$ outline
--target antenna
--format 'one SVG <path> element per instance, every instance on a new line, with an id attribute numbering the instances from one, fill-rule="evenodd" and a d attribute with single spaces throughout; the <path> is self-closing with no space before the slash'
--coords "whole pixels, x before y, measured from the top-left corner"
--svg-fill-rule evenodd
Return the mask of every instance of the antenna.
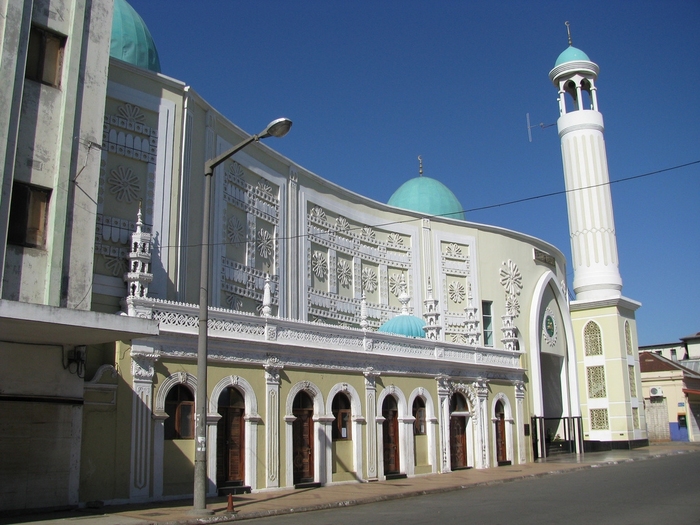
<path id="1" fill-rule="evenodd" d="M 554 123 L 545 125 L 543 122 L 539 122 L 541 123 L 535 125 L 531 125 L 530 117 L 529 113 L 526 113 L 527 130 L 529 142 L 532 143 L 533 141 L 531 130 L 532 128 L 539 127 L 543 129 L 554 126 L 556 124 Z"/>

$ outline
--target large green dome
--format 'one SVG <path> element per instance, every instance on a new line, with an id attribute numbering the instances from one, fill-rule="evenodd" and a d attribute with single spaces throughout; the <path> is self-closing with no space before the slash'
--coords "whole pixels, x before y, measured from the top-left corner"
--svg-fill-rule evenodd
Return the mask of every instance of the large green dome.
<path id="1" fill-rule="evenodd" d="M 115 0 L 112 26 L 110 56 L 124 61 L 133 65 L 159 73 L 161 71 L 158 53 L 152 37 L 144 21 L 126 0 Z"/>
<path id="2" fill-rule="evenodd" d="M 567 62 L 576 61 L 590 61 L 589 57 L 581 50 L 572 46 L 570 46 L 562 52 L 557 59 L 555 63 L 555 67 Z"/>
<path id="3" fill-rule="evenodd" d="M 397 207 L 423 213 L 430 216 L 441 216 L 449 218 L 464 220 L 463 207 L 451 190 L 442 183 L 429 177 L 420 176 L 409 180 L 400 186 L 389 199 L 388 204 Z"/>

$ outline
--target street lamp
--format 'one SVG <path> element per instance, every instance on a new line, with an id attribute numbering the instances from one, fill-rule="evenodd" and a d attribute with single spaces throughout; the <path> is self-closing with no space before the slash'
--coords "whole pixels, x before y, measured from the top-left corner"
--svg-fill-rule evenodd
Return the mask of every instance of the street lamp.
<path id="1" fill-rule="evenodd" d="M 292 121 L 285 118 L 280 118 L 271 122 L 261 133 L 251 136 L 225 152 L 216 157 L 205 162 L 204 169 L 205 178 L 202 232 L 202 247 L 200 276 L 199 321 L 197 355 L 197 396 L 195 440 L 195 453 L 193 514 L 212 514 L 206 507 L 207 475 L 206 427 L 207 413 L 207 350 L 208 328 L 208 290 L 209 268 L 209 226 L 211 185 L 214 169 L 229 158 L 249 144 L 271 136 L 276 137 L 284 137 L 292 126 Z"/>

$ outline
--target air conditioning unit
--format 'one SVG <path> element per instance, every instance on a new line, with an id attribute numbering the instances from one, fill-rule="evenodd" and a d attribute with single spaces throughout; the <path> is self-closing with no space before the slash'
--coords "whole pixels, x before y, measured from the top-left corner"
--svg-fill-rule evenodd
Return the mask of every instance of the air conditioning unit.
<path id="1" fill-rule="evenodd" d="M 662 388 L 658 387 L 651 387 L 650 390 L 650 397 L 661 397 L 663 396 L 663 392 Z"/>

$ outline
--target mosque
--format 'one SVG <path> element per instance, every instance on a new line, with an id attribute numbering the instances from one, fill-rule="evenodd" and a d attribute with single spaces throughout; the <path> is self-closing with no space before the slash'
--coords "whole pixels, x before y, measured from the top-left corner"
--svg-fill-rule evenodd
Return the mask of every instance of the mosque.
<path id="1" fill-rule="evenodd" d="M 0 417 L 4 422 L 0 437 L 0 510 L 151 501 L 192 497 L 195 455 L 205 452 L 208 495 L 388 479 L 529 462 L 554 455 L 647 444 L 634 311 L 641 305 L 622 295 L 601 114 L 598 110 L 597 65 L 571 44 L 558 58 L 549 75 L 559 94 L 559 129 L 568 202 L 575 300 L 568 299 L 565 256 L 556 246 L 517 231 L 465 221 L 459 199 L 443 183 L 420 172 L 397 189 L 387 204 L 356 194 L 313 173 L 257 140 L 214 169 L 210 202 L 208 297 L 208 378 L 206 382 L 206 439 L 195 440 L 200 277 L 205 163 L 250 136 L 205 101 L 191 86 L 161 73 L 158 52 L 146 25 L 126 0 L 75 1 L 9 0 L 3 8 L 3 59 L 0 80 L 0 161 L 3 165 L 0 224 L 6 238 L 0 260 L 3 273 L 0 307 Z"/>

